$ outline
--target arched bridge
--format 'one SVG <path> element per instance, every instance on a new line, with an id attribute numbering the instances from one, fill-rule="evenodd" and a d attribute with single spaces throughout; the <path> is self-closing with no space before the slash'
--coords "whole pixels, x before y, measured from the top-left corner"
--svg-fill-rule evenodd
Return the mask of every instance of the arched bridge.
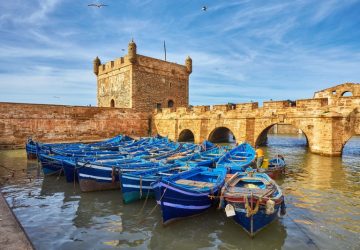
<path id="1" fill-rule="evenodd" d="M 255 103 L 232 104 L 207 106 L 181 107 L 176 109 L 166 108 L 156 111 L 154 115 L 154 125 L 158 133 L 168 137 L 173 140 L 185 140 L 189 137 L 197 143 L 207 140 L 218 141 L 233 134 L 234 138 L 229 138 L 238 142 L 245 141 L 249 142 L 253 145 L 260 145 L 266 138 L 267 132 L 274 124 L 289 124 L 301 130 L 305 134 L 311 152 L 325 155 L 336 156 L 341 155 L 345 144 L 353 135 L 360 135 L 360 84 L 343 84 L 322 91 L 316 92 L 313 99 L 305 99 L 294 102 L 288 101 L 274 101 L 264 102 L 262 107 Z M 341 93 L 350 93 L 350 95 L 345 95 Z"/>

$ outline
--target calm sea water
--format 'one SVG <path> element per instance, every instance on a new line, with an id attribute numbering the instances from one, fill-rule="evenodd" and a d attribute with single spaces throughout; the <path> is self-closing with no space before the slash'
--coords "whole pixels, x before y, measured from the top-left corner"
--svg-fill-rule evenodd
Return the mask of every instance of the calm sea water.
<path id="1" fill-rule="evenodd" d="M 115 248 L 126 249 L 360 249 L 360 137 L 354 137 L 346 144 L 343 157 L 325 157 L 308 153 L 305 137 L 271 135 L 269 139 L 269 146 L 264 148 L 268 158 L 279 153 L 284 155 L 288 166 L 287 176 L 278 181 L 286 196 L 287 214 L 267 227 L 252 239 L 231 219 L 226 217 L 224 212 L 213 209 L 202 215 L 176 222 L 164 228 L 161 223 L 160 209 L 156 205 L 154 200 L 141 201 L 126 205 L 122 204 L 120 190 L 89 193 L 81 193 L 78 186 L 67 183 L 63 177 L 43 177 L 38 169 L 36 161 L 26 161 L 25 150 L 0 151 L 0 173 L 3 193 L 37 249 L 111 249 Z"/>

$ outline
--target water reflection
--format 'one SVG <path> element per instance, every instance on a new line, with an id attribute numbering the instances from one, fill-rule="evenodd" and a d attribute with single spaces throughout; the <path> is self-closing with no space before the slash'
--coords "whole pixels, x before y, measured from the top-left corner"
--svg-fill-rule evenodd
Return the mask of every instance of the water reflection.
<path id="1" fill-rule="evenodd" d="M 210 249 L 237 249 L 241 248 L 248 249 L 280 249 L 283 245 L 287 235 L 286 231 L 282 223 L 277 220 L 264 229 L 264 233 L 260 233 L 256 236 L 256 240 L 252 240 L 242 228 L 230 218 L 226 217 L 223 211 L 219 211 L 216 209 L 211 209 L 207 213 L 185 220 L 175 222 L 164 228 L 161 223 L 157 223 L 153 230 L 153 237 L 151 238 L 150 249 L 176 249 L 181 246 L 185 249 L 195 249 L 199 248 Z M 275 233 L 277 237 L 273 237 Z"/>
<path id="2" fill-rule="evenodd" d="M 360 137 L 355 137 L 345 146 L 343 158 L 337 157 L 325 157 L 309 153 L 306 143 L 306 138 L 301 136 L 279 136 L 269 135 L 268 147 L 263 148 L 268 158 L 280 154 L 284 154 L 288 167 L 287 175 L 278 181 L 286 196 L 287 214 L 267 227 L 252 240 L 248 236 L 231 218 L 227 218 L 224 213 L 213 209 L 199 216 L 176 222 L 164 228 L 161 223 L 161 212 L 152 198 L 144 206 L 144 201 L 123 205 L 120 190 L 104 192 L 81 193 L 78 187 L 66 182 L 63 177 L 49 176 L 43 179 L 40 175 L 36 161 L 27 161 L 24 151 L 0 151 L 0 163 L 19 171 L 12 177 L 2 169 L 0 174 L 10 179 L 2 190 L 17 216 L 33 241 L 37 249 L 107 249 L 111 248 L 162 249 L 278 249 L 342 249 L 346 248 L 357 249 L 360 230 L 360 181 L 359 177 L 360 159 Z"/>

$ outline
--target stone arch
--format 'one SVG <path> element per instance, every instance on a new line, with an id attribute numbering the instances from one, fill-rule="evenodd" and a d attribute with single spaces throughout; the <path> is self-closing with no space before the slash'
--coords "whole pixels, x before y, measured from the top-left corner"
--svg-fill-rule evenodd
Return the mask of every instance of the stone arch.
<path id="1" fill-rule="evenodd" d="M 341 93 L 341 97 L 348 97 L 353 96 L 352 92 L 347 90 L 348 91 L 344 91 Z"/>
<path id="2" fill-rule="evenodd" d="M 174 101 L 171 99 L 169 99 L 167 103 L 167 107 L 170 108 L 174 107 Z"/>
<path id="3" fill-rule="evenodd" d="M 347 122 L 343 124 L 344 128 L 344 129 L 340 146 L 339 144 L 335 145 L 337 150 L 339 151 L 342 156 L 344 148 L 346 145 L 353 137 L 360 136 L 360 110 L 359 108 L 355 108 L 349 115 L 346 121 Z"/>
<path id="4" fill-rule="evenodd" d="M 115 107 L 115 103 L 114 99 L 111 99 L 110 103 L 110 107 Z"/>
<path id="5" fill-rule="evenodd" d="M 185 129 L 181 131 L 179 135 L 178 140 L 180 142 L 194 142 L 195 140 L 194 133 L 189 129 Z"/>
<path id="6" fill-rule="evenodd" d="M 264 126 L 259 130 L 258 134 L 256 134 L 254 138 L 255 140 L 255 146 L 263 146 L 267 144 L 267 136 L 270 129 L 277 124 L 282 124 L 284 123 L 274 122 L 276 123 L 271 123 L 267 124 Z M 301 130 L 306 139 L 306 144 L 309 148 L 311 145 L 310 139 L 306 130 L 307 129 L 301 128 L 302 127 L 296 125 L 293 123 L 287 123 L 287 125 L 290 125 L 297 129 Z"/>
<path id="7" fill-rule="evenodd" d="M 228 128 L 223 126 L 221 127 L 217 127 L 211 131 L 208 137 L 208 140 L 215 143 L 219 143 L 236 142 L 236 139 L 234 133 Z"/>
<path id="8" fill-rule="evenodd" d="M 356 135 L 355 133 L 351 135 L 346 138 L 345 139 L 342 144 L 341 153 L 342 156 L 344 152 L 344 150 L 345 148 L 349 141 L 350 141 L 354 138 L 359 137 L 359 135 Z M 350 150 L 352 151 L 347 153 L 354 154 L 359 154 L 360 156 L 360 149 L 357 147 L 353 147 L 355 148 L 355 152 L 354 150 Z"/>

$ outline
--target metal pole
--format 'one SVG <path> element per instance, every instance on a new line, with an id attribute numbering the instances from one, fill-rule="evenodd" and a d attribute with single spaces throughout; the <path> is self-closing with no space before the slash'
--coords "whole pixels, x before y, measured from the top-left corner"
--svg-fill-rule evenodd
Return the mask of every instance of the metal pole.
<path id="1" fill-rule="evenodd" d="M 165 61 L 167 61 L 166 52 L 166 48 L 165 39 L 164 41 L 164 51 L 165 57 Z"/>

